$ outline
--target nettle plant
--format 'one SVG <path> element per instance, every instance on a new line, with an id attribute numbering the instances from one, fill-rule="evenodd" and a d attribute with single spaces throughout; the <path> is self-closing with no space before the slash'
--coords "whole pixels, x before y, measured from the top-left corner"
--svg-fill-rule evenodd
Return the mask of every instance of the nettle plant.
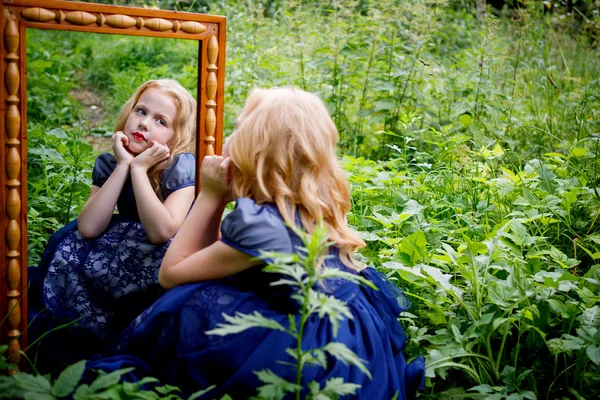
<path id="1" fill-rule="evenodd" d="M 86 360 L 81 360 L 65 369 L 53 382 L 49 376 L 19 372 L 11 376 L 0 375 L 0 399 L 49 400 L 65 399 L 82 400 L 97 400 L 101 399 L 118 400 L 180 400 L 184 398 L 178 388 L 170 385 L 160 385 L 158 379 L 151 377 L 147 377 L 135 382 L 122 381 L 124 376 L 131 372 L 134 368 L 126 368 L 107 373 L 100 371 L 94 380 L 84 379 Z M 9 363 L 5 356 L 7 345 L 0 346 L 0 370 L 14 370 L 15 366 Z M 187 400 L 194 400 L 208 392 L 212 387 L 193 393 Z M 224 396 L 219 400 L 231 400 L 230 396 Z"/>
<path id="2" fill-rule="evenodd" d="M 296 343 L 295 347 L 286 349 L 286 353 L 293 359 L 293 363 L 282 360 L 278 361 L 288 365 L 296 371 L 295 383 L 276 375 L 270 368 L 255 372 L 264 385 L 258 388 L 258 398 L 267 400 L 282 399 L 289 393 L 294 394 L 296 399 L 306 398 L 315 400 L 336 399 L 342 396 L 354 394 L 360 385 L 344 382 L 342 378 L 331 378 L 322 386 L 314 380 L 303 387 L 302 373 L 305 366 L 318 366 L 326 368 L 328 355 L 359 368 L 362 372 L 371 377 L 370 371 L 362 360 L 342 342 L 329 342 L 324 347 L 306 349 L 302 346 L 304 328 L 309 318 L 313 315 L 330 320 L 335 338 L 341 321 L 347 318 L 352 319 L 352 314 L 344 302 L 332 296 L 316 291 L 313 287 L 329 278 L 342 278 L 357 284 L 363 284 L 376 289 L 372 282 L 357 275 L 324 266 L 324 261 L 328 257 L 328 249 L 332 244 L 328 239 L 326 226 L 319 224 L 310 235 L 298 229 L 294 229 L 302 240 L 304 247 L 299 254 L 282 254 L 265 251 L 260 258 L 269 262 L 263 271 L 280 275 L 281 279 L 274 281 L 272 285 L 288 285 L 295 288 L 295 293 L 290 296 L 301 306 L 298 313 L 288 315 L 288 324 L 284 325 L 274 319 L 265 317 L 258 312 L 247 314 L 223 315 L 226 322 L 218 324 L 216 328 L 205 333 L 224 336 L 239 333 L 251 328 L 265 328 L 284 332 L 294 338 Z"/>
<path id="3" fill-rule="evenodd" d="M 363 252 L 378 267 L 383 269 L 412 298 L 412 309 L 401 316 L 410 337 L 406 353 L 428 352 L 426 393 L 462 396 L 462 398 L 531 399 L 546 395 L 552 398 L 564 395 L 594 397 L 600 393 L 600 272 L 596 218 L 599 201 L 594 189 L 587 186 L 595 174 L 595 155 L 587 148 L 573 146 L 566 151 L 545 154 L 543 159 L 516 165 L 497 143 L 478 150 L 463 145 L 459 162 L 455 164 L 457 154 L 442 148 L 436 157 L 417 151 L 423 142 L 414 139 L 415 146 L 393 149 L 398 159 L 375 161 L 345 157 L 345 168 L 351 172 L 354 205 L 350 219 L 370 246 Z"/>
<path id="4" fill-rule="evenodd" d="M 70 127 L 47 129 L 42 125 L 35 125 L 30 128 L 29 132 L 27 154 L 27 172 L 29 176 L 27 181 L 28 201 L 29 265 L 37 265 L 48 241 L 49 236 L 78 215 L 89 195 L 92 182 L 91 178 L 96 154 L 91 145 L 83 139 L 83 127 Z"/>
<path id="5" fill-rule="evenodd" d="M 29 249 L 28 253 L 30 265 L 37 265 L 47 243 L 49 236 L 72 219 L 76 217 L 88 198 L 91 185 L 91 174 L 96 155 L 92 146 L 83 140 L 83 127 L 71 127 L 47 129 L 41 124 L 30 127 L 28 141 L 28 217 Z"/>

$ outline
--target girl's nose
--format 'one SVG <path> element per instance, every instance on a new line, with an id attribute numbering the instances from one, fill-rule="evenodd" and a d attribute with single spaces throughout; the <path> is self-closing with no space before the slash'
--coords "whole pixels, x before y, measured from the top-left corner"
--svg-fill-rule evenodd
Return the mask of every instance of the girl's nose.
<path id="1" fill-rule="evenodd" d="M 147 129 L 148 127 L 148 123 L 147 118 L 144 118 L 140 120 L 139 125 L 140 128 Z"/>

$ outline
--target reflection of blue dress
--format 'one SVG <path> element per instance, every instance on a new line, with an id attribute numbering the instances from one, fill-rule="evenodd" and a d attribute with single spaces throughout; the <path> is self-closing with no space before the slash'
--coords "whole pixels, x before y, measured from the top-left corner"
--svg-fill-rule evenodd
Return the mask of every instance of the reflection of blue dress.
<path id="1" fill-rule="evenodd" d="M 287 313 L 296 313 L 298 306 L 289 299 L 290 287 L 268 285 L 278 276 L 263 272 L 258 266 L 224 279 L 182 285 L 170 290 L 133 322 L 105 355 L 109 357 L 88 364 L 88 368 L 110 370 L 130 366 L 136 366 L 137 378 L 146 375 L 156 376 L 164 383 L 178 386 L 187 394 L 212 385 L 218 386 L 207 394 L 206 398 L 219 398 L 224 392 L 236 399 L 244 399 L 256 394 L 256 388 L 261 385 L 254 372 L 267 368 L 295 383 L 294 369 L 277 361 L 294 362 L 284 349 L 296 346 L 293 338 L 282 332 L 257 327 L 228 337 L 203 334 L 225 320 L 221 314 L 250 313 L 257 311 L 285 326 L 289 325 Z M 320 347 L 331 341 L 343 342 L 366 362 L 373 377 L 372 381 L 360 370 L 329 357 L 327 368 L 309 366 L 305 368 L 303 378 L 304 385 L 313 380 L 322 383 L 335 376 L 362 385 L 355 397 L 365 399 L 391 399 L 398 392 L 398 399 L 413 398 L 424 377 L 424 362 L 421 356 L 408 366 L 402 352 L 407 338 L 396 317 L 409 306 L 406 296 L 384 276 L 370 267 L 358 273 L 374 282 L 379 291 L 340 279 L 331 279 L 317 289 L 347 302 L 354 319 L 341 321 L 337 339 L 333 336 L 331 323 L 314 315 L 310 317 L 304 332 L 304 349 Z M 240 198 L 235 209 L 222 222 L 223 242 L 249 255 L 257 256 L 260 250 L 290 253 L 297 252 L 301 242 L 299 237 L 286 227 L 276 207 L 272 204 L 258 205 L 248 198 Z M 331 246 L 327 266 L 355 273 L 341 263 L 337 249 Z"/>
<path id="2" fill-rule="evenodd" d="M 77 220 L 71 222 L 52 236 L 37 268 L 30 268 L 30 314 L 29 343 L 33 342 L 47 331 L 64 324 L 77 320 L 75 324 L 49 334 L 29 354 L 38 356 L 38 368 L 42 371 L 60 370 L 67 364 L 92 356 L 106 349 L 115 338 L 136 316 L 151 304 L 163 293 L 158 282 L 158 270 L 170 241 L 160 245 L 152 245 L 139 219 L 132 185 L 129 178 L 124 186 L 117 203 L 119 214 L 114 216 L 106 230 L 97 238 L 89 240 L 82 237 L 77 229 Z M 176 157 L 171 166 L 162 172 L 161 189 L 165 199 L 176 190 L 195 184 L 195 159 L 192 154 L 184 153 Z M 93 173 L 93 184 L 101 187 L 116 168 L 116 159 L 107 152 L 97 158 Z"/>

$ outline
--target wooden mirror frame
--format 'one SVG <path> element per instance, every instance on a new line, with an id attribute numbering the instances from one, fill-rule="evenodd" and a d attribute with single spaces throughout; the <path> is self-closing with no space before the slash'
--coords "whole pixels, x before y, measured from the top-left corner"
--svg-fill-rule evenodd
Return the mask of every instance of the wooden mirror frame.
<path id="1" fill-rule="evenodd" d="M 2 217 L 0 227 L 0 343 L 8 343 L 8 355 L 13 363 L 19 363 L 20 351 L 27 346 L 27 234 L 27 117 L 26 28 L 185 39 L 198 41 L 198 85 L 197 96 L 198 104 L 196 150 L 197 157 L 196 176 L 199 176 L 200 161 L 205 155 L 220 154 L 222 145 L 226 18 L 221 16 L 66 1 L 52 0 L 1 0 L 0 11 L 2 38 L 1 44 L 2 56 L 0 75 L 4 77 L 4 85 L 0 85 L 0 183 L 0 209 L 6 212 Z"/>

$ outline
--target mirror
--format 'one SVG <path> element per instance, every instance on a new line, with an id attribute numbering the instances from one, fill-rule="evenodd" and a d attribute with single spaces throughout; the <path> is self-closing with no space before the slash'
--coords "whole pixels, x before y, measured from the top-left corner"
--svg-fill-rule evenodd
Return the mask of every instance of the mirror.
<path id="1" fill-rule="evenodd" d="M 90 92 L 80 90 L 72 93 L 93 123 L 73 125 L 74 132 L 67 133 L 62 128 L 46 130 L 44 124 L 31 124 L 31 137 L 28 131 L 28 103 L 35 107 L 35 98 L 28 102 L 28 95 L 33 97 L 40 87 L 37 83 L 28 92 L 28 35 L 31 28 L 62 31 L 66 35 L 78 35 L 82 32 L 174 39 L 188 39 L 197 51 L 196 96 L 198 103 L 196 146 L 196 174 L 199 175 L 199 166 L 204 155 L 220 154 L 222 143 L 225 48 L 225 18 L 217 16 L 55 0 L 2 0 L 1 11 L 3 39 L 1 43 L 3 56 L 2 71 L 4 82 L 0 91 L 1 129 L 0 157 L 4 173 L 0 175 L 1 204 L 8 218 L 2 218 L 0 254 L 2 265 L 0 276 L 0 319 L 2 326 L 0 342 L 9 344 L 8 356 L 18 363 L 20 350 L 27 346 L 26 328 L 27 324 L 28 207 L 27 194 L 28 171 L 27 154 L 28 138 L 33 142 L 41 136 L 49 135 L 71 144 L 71 149 L 62 149 L 76 154 L 85 153 L 85 144 L 78 150 L 79 137 L 86 133 L 99 137 L 95 146 L 102 146 L 102 137 L 111 124 L 103 114 L 110 120 L 113 105 L 96 105 Z M 56 119 L 69 114 L 69 106 L 57 107 L 54 102 L 49 108 Z M 67 199 L 63 219 L 75 218 Z M 31 59 L 31 82 L 39 81 L 39 76 L 33 77 L 36 61 Z M 124 76 L 122 81 L 134 88 L 139 84 Z M 74 173 L 73 182 L 82 178 Z M 133 91 L 121 95 L 128 98 Z M 123 101 L 115 94 L 115 102 Z M 97 69 L 97 76 L 104 71 Z M 188 88 L 189 82 L 181 82 Z"/>
<path id="2" fill-rule="evenodd" d="M 122 106 L 141 84 L 151 79 L 169 78 L 177 80 L 195 97 L 197 92 L 198 49 L 194 41 L 135 36 L 111 35 L 96 35 L 92 33 L 27 29 L 26 70 L 28 78 L 27 95 L 27 151 L 28 255 L 28 266 L 37 266 L 50 236 L 60 228 L 77 217 L 89 196 L 92 172 L 96 158 L 102 153 L 111 152 L 111 139 L 117 114 Z"/>

